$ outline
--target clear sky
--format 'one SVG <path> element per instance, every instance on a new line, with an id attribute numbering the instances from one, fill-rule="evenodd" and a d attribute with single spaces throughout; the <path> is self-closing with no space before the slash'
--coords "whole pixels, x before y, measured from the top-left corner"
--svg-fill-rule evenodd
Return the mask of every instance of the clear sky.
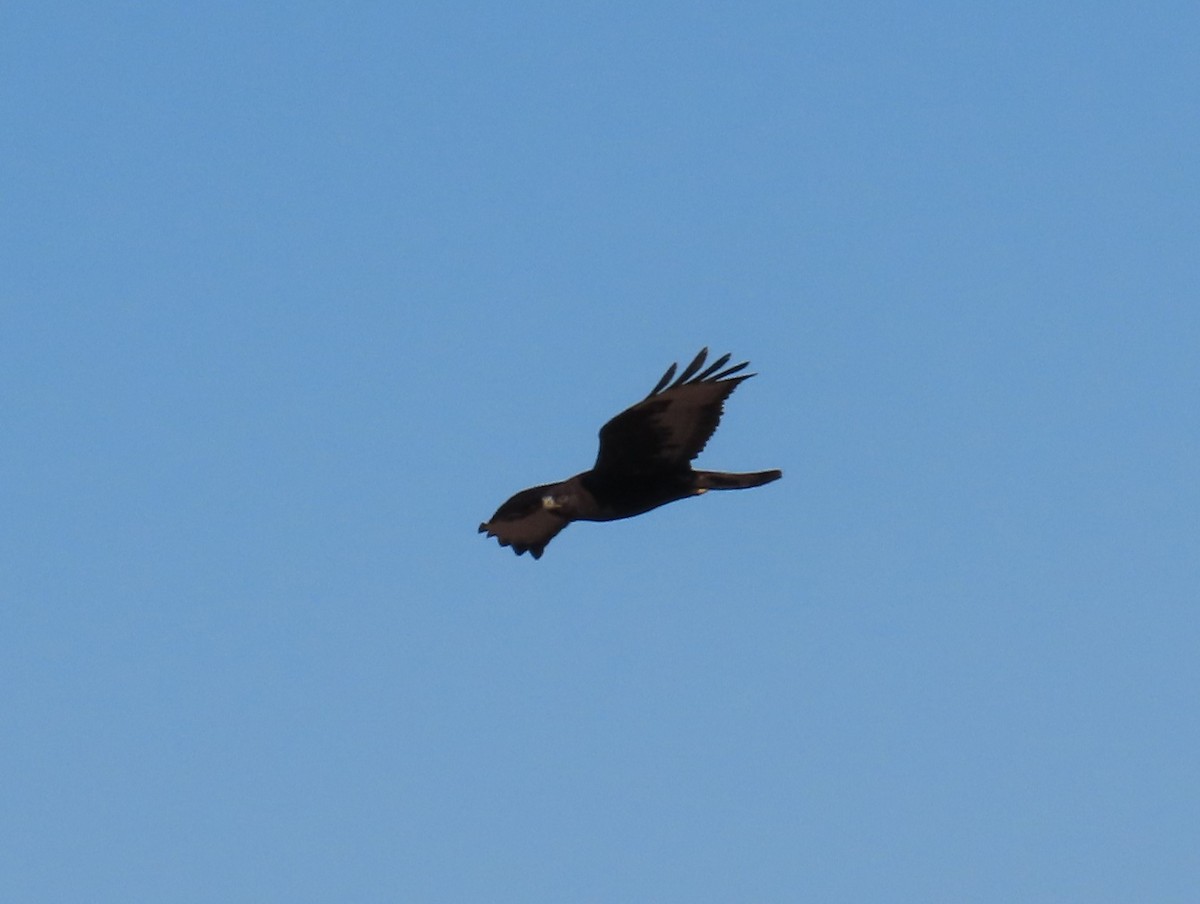
<path id="1" fill-rule="evenodd" d="M 1200 12 L 1194 3 L 123 3 L 40 0 L 0 11 L 0 680 L 0 900 L 19 902 L 1198 902 L 1200 897 Z M 785 470 L 770 487 L 691 499 L 624 523 L 570 526 L 535 563 L 475 533 L 509 494 L 589 467 L 599 426 L 705 345 L 754 366 L 700 461 L 707 468 Z"/>

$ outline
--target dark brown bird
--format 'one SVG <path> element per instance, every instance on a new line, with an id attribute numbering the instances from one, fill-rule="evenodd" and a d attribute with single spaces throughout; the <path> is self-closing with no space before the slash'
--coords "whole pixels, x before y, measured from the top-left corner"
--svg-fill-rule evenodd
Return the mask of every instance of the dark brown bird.
<path id="1" fill-rule="evenodd" d="M 601 428 L 599 453 L 592 469 L 560 482 L 522 490 L 503 504 L 479 529 L 520 555 L 528 551 L 537 560 L 550 540 L 572 521 L 613 521 L 634 516 L 671 502 L 713 490 L 742 489 L 760 486 L 782 477 L 781 470 L 739 473 L 692 470 L 691 461 L 698 456 L 718 426 L 726 399 L 740 383 L 755 374 L 734 375 L 748 367 L 748 361 L 726 368 L 731 355 L 725 354 L 701 372 L 709 350 L 703 349 L 672 384 L 677 366 L 674 362 L 645 399 L 613 418 Z"/>

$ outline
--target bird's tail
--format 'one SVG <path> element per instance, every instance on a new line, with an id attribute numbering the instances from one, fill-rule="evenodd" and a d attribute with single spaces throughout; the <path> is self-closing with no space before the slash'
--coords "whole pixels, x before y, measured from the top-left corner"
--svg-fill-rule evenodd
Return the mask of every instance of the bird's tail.
<path id="1" fill-rule="evenodd" d="M 768 470 L 751 473 L 736 473 L 705 471 L 695 471 L 696 488 L 701 491 L 710 489 L 717 490 L 740 489 L 757 487 L 778 479 L 783 475 L 781 470 Z"/>

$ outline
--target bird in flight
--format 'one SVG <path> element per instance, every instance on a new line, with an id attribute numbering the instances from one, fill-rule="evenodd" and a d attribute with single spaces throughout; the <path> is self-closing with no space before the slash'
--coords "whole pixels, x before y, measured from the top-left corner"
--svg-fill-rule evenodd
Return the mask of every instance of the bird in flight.
<path id="1" fill-rule="evenodd" d="M 677 365 L 673 363 L 646 398 L 611 419 L 599 431 L 599 452 L 593 468 L 561 482 L 527 488 L 508 499 L 478 531 L 498 539 L 501 546 L 511 546 L 518 556 L 528 551 L 538 560 L 551 539 L 573 521 L 613 521 L 638 515 L 670 502 L 716 490 L 742 489 L 760 486 L 782 477 L 780 470 L 739 473 L 694 470 L 691 465 L 718 427 L 725 401 L 740 383 L 755 374 L 740 374 L 749 362 L 726 367 L 731 356 L 727 353 L 704 369 L 708 351 L 705 347 L 674 381 Z"/>

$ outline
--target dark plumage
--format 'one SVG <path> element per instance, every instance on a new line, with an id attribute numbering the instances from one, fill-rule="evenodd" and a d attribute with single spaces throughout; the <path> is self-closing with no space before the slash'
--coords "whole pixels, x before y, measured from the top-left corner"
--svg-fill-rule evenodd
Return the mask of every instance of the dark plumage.
<path id="1" fill-rule="evenodd" d="M 714 489 L 743 489 L 762 485 L 782 477 L 779 469 L 744 474 L 692 470 L 691 461 L 701 452 L 719 424 L 725 401 L 739 384 L 754 374 L 734 375 L 748 367 L 748 361 L 726 368 L 731 355 L 725 354 L 702 371 L 707 355 L 707 347 L 673 380 L 677 365 L 673 363 L 646 398 L 607 422 L 599 431 L 600 449 L 593 468 L 564 481 L 525 489 L 507 500 L 478 530 L 498 539 L 502 546 L 511 546 L 517 555 L 530 552 L 537 560 L 550 540 L 573 520 L 608 521 L 631 517 L 665 504 Z"/>

